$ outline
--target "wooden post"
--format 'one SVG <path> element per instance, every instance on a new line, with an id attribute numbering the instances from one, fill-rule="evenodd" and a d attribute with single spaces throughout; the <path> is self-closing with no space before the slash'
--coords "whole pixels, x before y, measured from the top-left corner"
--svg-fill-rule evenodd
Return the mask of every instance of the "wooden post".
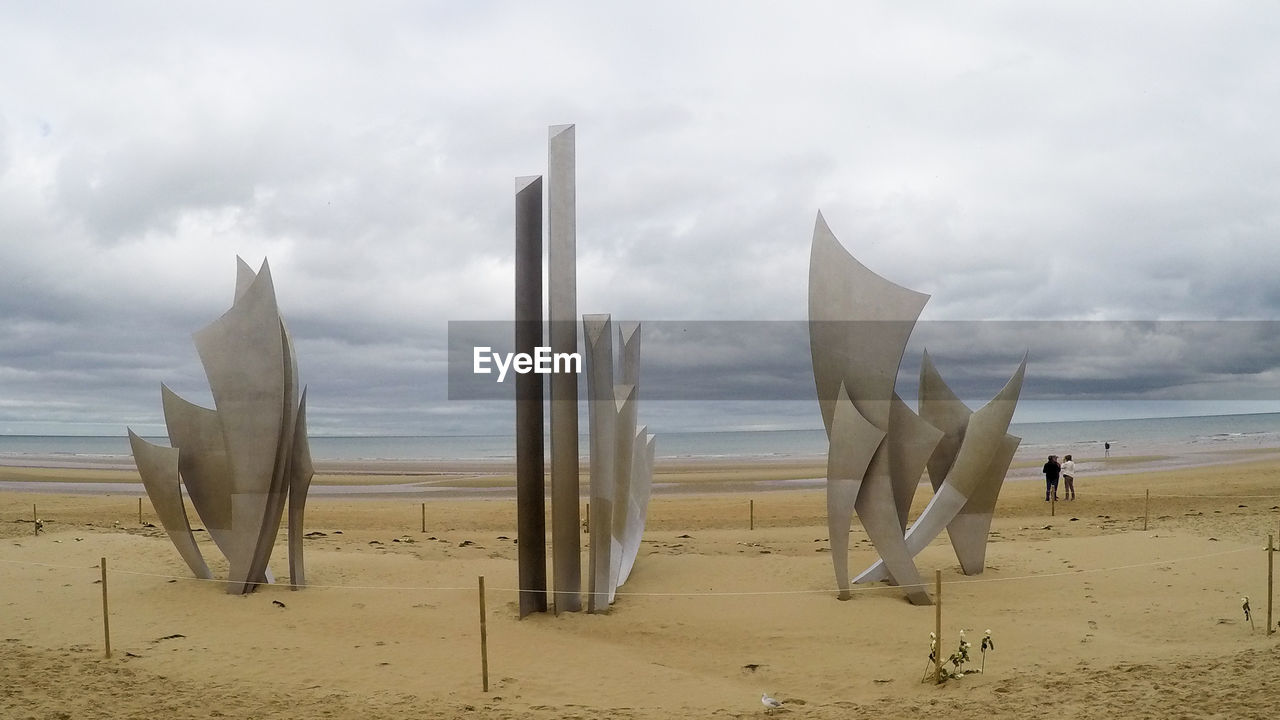
<path id="1" fill-rule="evenodd" d="M 934 655 L 935 683 L 939 685 L 942 681 L 942 658 L 943 654 L 942 643 L 942 594 L 941 571 L 935 569 L 935 642 Z"/>
<path id="2" fill-rule="evenodd" d="M 142 513 L 142 499 L 140 496 L 138 499 L 138 524 L 141 525 L 143 524 Z"/>
<path id="3" fill-rule="evenodd" d="M 105 657 L 109 659 L 111 655 L 109 623 L 108 593 L 107 590 L 107 560 L 103 556 L 100 561 L 102 593 L 103 619 L 105 650 Z"/>
<path id="4" fill-rule="evenodd" d="M 481 652 L 482 670 L 482 681 L 483 691 L 487 693 L 489 689 L 488 676 L 487 643 L 487 629 L 485 603 L 485 585 L 484 576 L 479 576 L 479 599 L 480 621 Z"/>
<path id="5" fill-rule="evenodd" d="M 1148 527 L 1149 517 L 1149 504 L 1150 492 L 1147 488 L 1145 497 L 1146 497 L 1144 505 L 1144 521 L 1143 530 L 1147 531 Z"/>
<path id="6" fill-rule="evenodd" d="M 32 514 L 33 520 L 33 532 L 35 535 L 39 535 L 39 525 L 36 504 L 33 503 L 33 510 Z"/>
<path id="7" fill-rule="evenodd" d="M 425 501 L 421 506 L 421 532 L 424 533 L 426 532 L 425 505 Z"/>
<path id="8" fill-rule="evenodd" d="M 1057 499 L 1055 494 L 1051 501 L 1051 517 L 1056 515 L 1056 501 Z"/>
<path id="9" fill-rule="evenodd" d="M 590 504 L 588 501 L 586 504 L 584 519 L 585 517 L 585 522 L 583 528 L 583 533 L 589 533 L 590 523 Z"/>
<path id="10" fill-rule="evenodd" d="M 1268 535 L 1268 585 L 1267 608 L 1267 635 L 1274 633 L 1273 618 L 1273 566 L 1274 544 L 1274 534 Z"/>
<path id="11" fill-rule="evenodd" d="M 754 531 L 754 501 L 753 499 L 749 501 L 750 505 L 750 512 L 749 529 Z"/>

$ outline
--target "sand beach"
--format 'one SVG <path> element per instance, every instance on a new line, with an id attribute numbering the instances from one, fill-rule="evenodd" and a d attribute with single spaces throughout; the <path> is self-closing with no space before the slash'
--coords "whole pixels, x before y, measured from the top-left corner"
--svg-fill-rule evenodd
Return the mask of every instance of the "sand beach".
<path id="1" fill-rule="evenodd" d="M 1047 504 L 1031 470 L 1015 467 L 997 508 L 985 574 L 966 578 L 943 539 L 918 558 L 922 572 L 943 574 L 943 651 L 950 654 L 964 629 L 981 672 L 939 685 L 922 682 L 936 609 L 909 605 L 895 588 L 876 584 L 836 601 L 827 540 L 820 462 L 667 462 L 661 466 L 637 569 L 608 614 L 546 614 L 517 620 L 515 518 L 509 473 L 500 466 L 464 467 L 422 464 L 323 467 L 316 488 L 407 487 L 406 493 L 316 492 L 308 505 L 306 559 L 311 587 L 295 592 L 280 584 L 238 598 L 191 577 L 146 504 L 139 524 L 135 473 L 130 468 L 6 467 L 0 469 L 0 711 L 4 718 L 247 717 L 310 718 L 730 718 L 763 716 L 762 691 L 784 700 L 787 716 L 816 718 L 954 716 L 1016 717 L 1241 718 L 1269 716 L 1275 703 L 1268 689 L 1280 635 L 1266 635 L 1267 534 L 1280 531 L 1280 454 L 1266 448 L 1200 457 L 1083 458 L 1077 501 Z M 490 692 L 482 691 L 477 577 L 485 579 Z M 105 659 L 99 559 L 107 557 L 112 658 Z M 855 520 L 850 567 L 869 565 L 875 554 Z M 283 528 L 272 565 L 281 577 L 286 570 Z M 996 645 L 983 661 L 977 643 L 989 628 Z M 205 552 L 217 577 L 226 573 L 218 553 Z M 1242 613 L 1241 597 L 1251 598 L 1253 624 Z M 33 536 L 32 505 L 46 525 Z M 922 486 L 913 512 L 928 502 Z"/>

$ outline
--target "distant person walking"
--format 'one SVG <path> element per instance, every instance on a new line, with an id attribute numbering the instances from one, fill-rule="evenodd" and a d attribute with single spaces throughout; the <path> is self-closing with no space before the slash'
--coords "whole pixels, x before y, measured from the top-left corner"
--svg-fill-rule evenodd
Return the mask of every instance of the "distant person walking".
<path id="1" fill-rule="evenodd" d="M 1061 467 L 1061 473 L 1064 484 L 1064 499 L 1069 500 L 1075 500 L 1074 478 L 1075 474 L 1075 463 L 1073 462 L 1071 454 L 1066 454 Z"/>
<path id="2" fill-rule="evenodd" d="M 1057 493 L 1061 468 L 1056 456 L 1050 455 L 1043 467 L 1043 472 L 1046 478 L 1046 495 L 1045 500 L 1047 503 L 1050 499 L 1057 500 L 1058 496 Z"/>
<path id="3" fill-rule="evenodd" d="M 1108 441 L 1104 443 L 1104 458 L 1110 458 L 1111 443 Z"/>

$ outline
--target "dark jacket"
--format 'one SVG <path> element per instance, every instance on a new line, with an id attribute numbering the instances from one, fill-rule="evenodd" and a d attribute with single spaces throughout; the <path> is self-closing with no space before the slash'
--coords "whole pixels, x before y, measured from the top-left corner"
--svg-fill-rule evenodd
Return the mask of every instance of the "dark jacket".
<path id="1" fill-rule="evenodd" d="M 1057 481 L 1059 478 L 1061 466 L 1056 462 L 1052 461 L 1048 461 L 1044 464 L 1042 472 L 1045 474 L 1047 481 Z"/>

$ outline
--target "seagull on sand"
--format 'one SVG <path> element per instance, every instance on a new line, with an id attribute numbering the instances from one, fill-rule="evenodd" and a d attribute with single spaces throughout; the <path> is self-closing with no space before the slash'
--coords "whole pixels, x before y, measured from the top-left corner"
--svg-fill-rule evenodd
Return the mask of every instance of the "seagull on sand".
<path id="1" fill-rule="evenodd" d="M 783 708 L 782 702 L 770 696 L 766 693 L 762 693 L 761 699 L 761 703 L 766 707 L 769 712 Z"/>

